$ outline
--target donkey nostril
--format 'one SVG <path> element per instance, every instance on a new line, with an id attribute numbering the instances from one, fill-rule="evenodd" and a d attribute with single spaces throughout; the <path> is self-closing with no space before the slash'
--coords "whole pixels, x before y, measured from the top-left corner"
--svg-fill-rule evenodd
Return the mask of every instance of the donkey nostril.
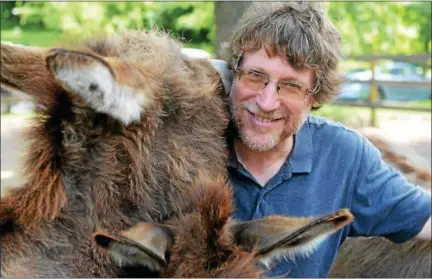
<path id="1" fill-rule="evenodd" d="M 94 83 L 91 83 L 89 86 L 89 90 L 92 91 L 94 91 L 98 89 L 98 85 Z"/>
<path id="2" fill-rule="evenodd" d="M 342 216 L 338 217 L 334 222 L 334 226 L 335 224 L 336 226 L 345 222 L 349 219 L 348 218 L 347 216 Z"/>
<path id="3" fill-rule="evenodd" d="M 103 235 L 96 235 L 95 238 L 94 238 L 97 243 L 101 246 L 105 248 L 107 248 L 111 243 L 111 239 Z"/>

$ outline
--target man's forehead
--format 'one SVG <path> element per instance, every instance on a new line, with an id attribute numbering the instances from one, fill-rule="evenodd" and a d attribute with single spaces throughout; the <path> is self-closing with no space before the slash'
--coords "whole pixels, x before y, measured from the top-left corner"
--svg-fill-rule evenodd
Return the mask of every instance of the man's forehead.
<path id="1" fill-rule="evenodd" d="M 281 60 L 283 64 L 299 70 L 307 69 L 311 69 L 311 67 L 307 65 L 307 57 L 300 57 L 292 58 L 296 55 L 293 51 L 292 53 L 285 49 L 280 48 L 276 49 L 269 47 L 265 46 L 261 46 L 261 48 L 255 50 L 251 50 L 242 52 L 240 59 L 241 61 L 259 59 L 265 58 L 271 60 Z M 295 61 L 297 63 L 291 63 Z"/>
<path id="2" fill-rule="evenodd" d="M 304 76 L 308 76 L 308 81 L 314 83 L 315 79 L 315 72 L 312 68 L 305 65 L 298 67 L 293 66 L 288 60 L 287 56 L 284 53 L 272 55 L 269 55 L 265 48 L 261 47 L 258 51 L 252 51 L 243 53 L 242 58 L 242 62 L 243 66 L 248 67 L 252 67 L 256 70 L 262 71 L 263 73 L 268 74 L 275 73 L 280 79 L 296 77 L 303 81 Z"/>

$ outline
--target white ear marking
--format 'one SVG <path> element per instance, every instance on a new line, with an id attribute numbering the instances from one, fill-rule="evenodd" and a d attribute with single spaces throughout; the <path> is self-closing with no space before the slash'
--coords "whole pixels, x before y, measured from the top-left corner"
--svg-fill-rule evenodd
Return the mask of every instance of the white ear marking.
<path id="1" fill-rule="evenodd" d="M 133 92 L 140 90 L 124 85 L 120 85 L 112 76 L 110 71 L 104 66 L 99 64 L 77 69 L 63 68 L 58 69 L 55 74 L 56 78 L 64 84 L 71 91 L 79 95 L 97 111 L 106 113 L 121 121 L 126 125 L 139 120 L 147 104 L 148 106 L 149 100 L 145 98 L 145 92 Z"/>
<path id="2" fill-rule="evenodd" d="M 269 255 L 259 258 L 259 263 L 263 265 L 265 268 L 270 269 L 273 264 L 285 259 L 286 260 L 295 261 L 296 257 L 308 257 L 314 253 L 322 243 L 328 236 L 328 233 L 316 238 L 311 242 L 305 243 L 296 247 L 291 247 L 287 249 L 283 249 L 283 248 L 272 251 Z"/>

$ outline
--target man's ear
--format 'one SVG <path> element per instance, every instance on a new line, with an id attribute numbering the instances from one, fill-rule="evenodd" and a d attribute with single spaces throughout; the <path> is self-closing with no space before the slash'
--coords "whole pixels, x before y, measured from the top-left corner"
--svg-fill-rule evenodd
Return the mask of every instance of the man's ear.
<path id="1" fill-rule="evenodd" d="M 274 260 L 285 257 L 292 257 L 298 254 L 307 254 L 312 252 L 322 240 L 346 225 L 352 222 L 354 218 L 346 208 L 338 211 L 320 218 L 296 218 L 280 216 L 271 216 L 266 218 L 231 224 L 230 228 L 233 233 L 236 243 L 246 251 L 255 252 L 259 261 L 266 266 L 269 267 Z"/>
<path id="2" fill-rule="evenodd" d="M 145 266 L 151 270 L 160 272 L 167 266 L 167 260 L 165 256 L 172 243 L 171 231 L 166 227 L 161 225 L 146 223 L 138 223 L 138 224 L 127 230 L 115 234 L 104 231 L 98 231 L 93 236 L 96 243 L 101 247 L 107 250 L 116 262 L 121 266 L 133 266 L 140 265 Z"/>
<path id="3" fill-rule="evenodd" d="M 139 121 L 144 110 L 151 102 L 154 88 L 157 83 L 135 64 L 114 58 L 104 58 L 96 54 L 86 51 L 82 51 L 62 49 L 51 49 L 48 53 L 46 59 L 48 68 L 56 81 L 67 91 L 80 96 L 93 108 L 97 111 L 106 113 L 128 125 L 132 122 Z"/>

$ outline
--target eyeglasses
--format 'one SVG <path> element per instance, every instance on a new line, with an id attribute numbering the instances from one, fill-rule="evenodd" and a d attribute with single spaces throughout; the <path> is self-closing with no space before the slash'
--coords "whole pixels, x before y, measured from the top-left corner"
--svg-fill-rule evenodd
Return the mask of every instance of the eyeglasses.
<path id="1" fill-rule="evenodd" d="M 259 91 L 264 89 L 270 82 L 275 82 L 277 85 L 277 91 L 279 95 L 285 97 L 290 98 L 294 98 L 300 100 L 305 100 L 307 96 L 311 94 L 314 95 L 315 93 L 314 91 L 301 84 L 294 81 L 282 80 L 278 81 L 278 82 L 270 80 L 270 78 L 266 75 L 257 71 L 248 69 L 239 69 L 237 64 L 233 70 L 239 75 L 239 80 L 242 80 L 247 87 L 253 90 Z"/>

